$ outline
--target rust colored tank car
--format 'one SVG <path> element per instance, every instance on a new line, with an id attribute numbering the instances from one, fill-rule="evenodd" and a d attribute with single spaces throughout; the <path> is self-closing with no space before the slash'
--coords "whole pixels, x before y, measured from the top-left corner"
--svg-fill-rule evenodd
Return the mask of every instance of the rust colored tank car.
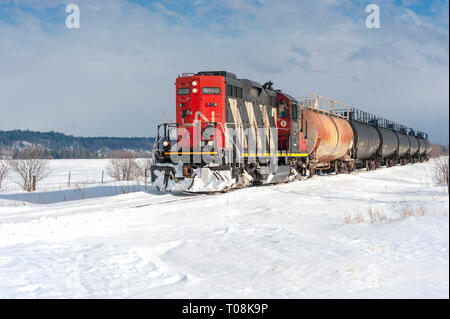
<path id="1" fill-rule="evenodd" d="M 397 151 L 399 146 L 399 140 L 397 136 L 393 130 L 386 128 L 381 127 L 377 127 L 377 129 L 379 133 L 382 146 L 381 145 L 380 152 L 381 158 L 383 159 L 392 157 Z"/>
<path id="2" fill-rule="evenodd" d="M 353 132 L 351 127 L 345 119 L 309 110 L 302 110 L 303 128 L 303 133 L 308 142 L 308 153 L 312 155 L 318 162 L 330 162 L 342 158 L 348 153 L 352 146 L 353 140 Z"/>
<path id="3" fill-rule="evenodd" d="M 406 134 L 396 131 L 398 132 L 395 132 L 397 136 L 399 141 L 398 156 L 400 158 L 404 157 L 408 152 L 410 148 L 410 142 L 409 138 Z"/>

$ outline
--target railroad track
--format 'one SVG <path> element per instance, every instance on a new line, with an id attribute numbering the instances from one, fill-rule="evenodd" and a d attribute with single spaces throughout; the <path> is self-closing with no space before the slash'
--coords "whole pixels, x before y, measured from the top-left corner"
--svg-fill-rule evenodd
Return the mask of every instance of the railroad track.
<path id="1" fill-rule="evenodd" d="M 130 207 L 131 208 L 139 208 L 151 206 L 156 205 L 167 204 L 182 201 L 186 201 L 195 199 L 203 197 L 210 197 L 217 196 L 221 194 L 223 194 L 223 192 L 217 193 L 204 193 L 197 195 L 190 196 L 177 199 L 173 199 L 164 201 L 148 203 L 146 204 L 142 204 Z"/>

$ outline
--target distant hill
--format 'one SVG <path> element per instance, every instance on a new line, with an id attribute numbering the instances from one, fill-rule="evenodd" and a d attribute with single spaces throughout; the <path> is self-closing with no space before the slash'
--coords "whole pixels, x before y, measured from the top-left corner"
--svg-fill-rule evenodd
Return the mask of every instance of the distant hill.
<path id="1" fill-rule="evenodd" d="M 44 156 L 50 158 L 95 158 L 104 157 L 110 152 L 116 150 L 127 150 L 142 153 L 151 153 L 154 138 L 134 137 L 127 138 L 121 137 L 77 137 L 52 131 L 48 132 L 44 132 L 25 130 L 0 131 L 0 151 L 11 151 L 17 153 L 25 149 L 34 148 L 40 149 Z"/>

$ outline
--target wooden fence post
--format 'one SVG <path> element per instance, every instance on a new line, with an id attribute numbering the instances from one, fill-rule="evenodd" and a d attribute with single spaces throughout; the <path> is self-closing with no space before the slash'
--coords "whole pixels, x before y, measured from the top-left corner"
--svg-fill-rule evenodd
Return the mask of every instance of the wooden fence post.
<path id="1" fill-rule="evenodd" d="M 36 191 L 36 177 L 34 174 L 32 177 L 32 191 Z"/>
<path id="2" fill-rule="evenodd" d="M 147 186 L 147 179 L 148 175 L 148 171 L 147 167 L 144 171 L 144 179 L 145 189 Z"/>
<path id="3" fill-rule="evenodd" d="M 71 172 L 69 169 L 68 182 L 68 188 L 70 188 L 71 176 Z"/>
<path id="4" fill-rule="evenodd" d="M 102 170 L 102 174 L 101 183 L 105 182 L 104 181 L 104 170 Z"/>

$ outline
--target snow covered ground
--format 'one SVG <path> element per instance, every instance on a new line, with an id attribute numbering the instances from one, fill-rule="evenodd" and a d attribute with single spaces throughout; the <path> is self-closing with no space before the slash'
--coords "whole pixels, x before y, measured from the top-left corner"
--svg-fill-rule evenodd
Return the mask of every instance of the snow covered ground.
<path id="1" fill-rule="evenodd" d="M 404 298 L 449 298 L 449 199 L 444 186 L 433 186 L 431 164 L 426 163 L 337 176 L 316 176 L 309 180 L 280 185 L 248 188 L 218 195 L 187 195 L 162 193 L 141 184 L 114 183 L 110 180 L 100 183 L 101 173 L 107 162 L 100 160 L 52 161 L 52 176 L 40 184 L 36 193 L 27 194 L 17 190 L 9 180 L 6 191 L 0 192 L 0 298 L 109 298 Z M 370 223 L 369 210 L 381 212 L 381 221 Z M 72 187 L 67 188 L 67 174 L 71 169 Z M 408 213 L 416 216 L 401 217 Z M 365 219 L 358 223 L 358 216 Z"/>

